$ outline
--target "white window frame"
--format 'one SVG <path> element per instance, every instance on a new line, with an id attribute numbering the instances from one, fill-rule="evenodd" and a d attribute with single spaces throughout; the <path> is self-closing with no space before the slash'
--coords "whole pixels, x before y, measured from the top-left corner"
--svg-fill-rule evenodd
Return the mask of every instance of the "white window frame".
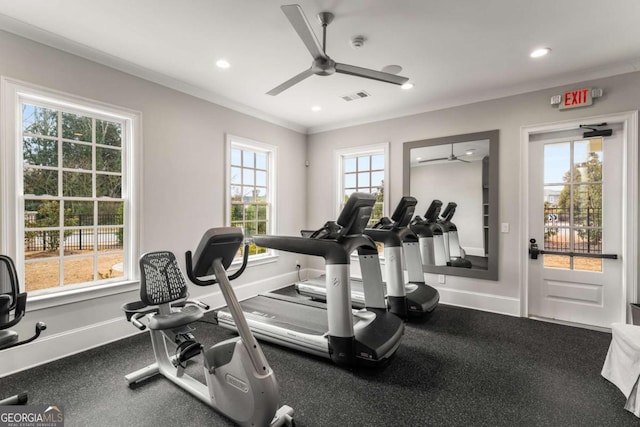
<path id="1" fill-rule="evenodd" d="M 367 145 L 335 150 L 335 173 L 336 181 L 334 203 L 335 218 L 337 218 L 340 213 L 342 207 L 344 190 L 344 172 L 343 174 L 344 159 L 348 157 L 363 156 L 367 155 L 384 154 L 383 203 L 383 209 L 382 213 L 383 217 L 389 215 L 389 142 L 369 145 Z"/>
<path id="2" fill-rule="evenodd" d="M 122 195 L 125 205 L 123 259 L 124 270 L 122 278 L 88 282 L 81 284 L 63 285 L 29 293 L 29 304 L 33 310 L 134 290 L 138 287 L 137 258 L 139 252 L 141 204 L 140 184 L 141 168 L 141 113 L 124 108 L 34 85 L 5 77 L 0 77 L 1 104 L 0 125 L 0 166 L 5 171 L 0 178 L 0 199 L 2 203 L 0 210 L 0 250 L 14 258 L 22 290 L 24 290 L 24 207 L 22 191 L 22 176 L 23 172 L 20 107 L 23 102 L 31 102 L 52 108 L 123 123 Z"/>
<path id="3" fill-rule="evenodd" d="M 242 149 L 267 153 L 268 169 L 267 183 L 268 189 L 268 211 L 267 215 L 268 221 L 266 234 L 277 234 L 277 195 L 276 183 L 277 159 L 278 155 L 276 146 L 231 134 L 226 134 L 226 151 L 225 162 L 226 166 L 225 181 L 225 225 L 231 226 L 231 209 L 232 205 L 231 198 L 231 150 L 236 147 Z M 248 265 L 258 265 L 277 261 L 277 252 L 269 248 L 266 253 L 248 256 Z M 241 264 L 242 260 L 239 258 L 235 258 L 232 264 L 234 265 Z"/>

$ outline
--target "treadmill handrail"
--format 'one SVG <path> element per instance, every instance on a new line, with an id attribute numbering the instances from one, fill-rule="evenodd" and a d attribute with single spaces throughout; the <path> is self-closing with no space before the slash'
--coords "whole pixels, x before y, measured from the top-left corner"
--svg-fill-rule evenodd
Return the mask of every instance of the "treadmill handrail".
<path id="1" fill-rule="evenodd" d="M 377 249 L 374 242 L 368 237 L 363 235 L 342 237 L 340 240 L 328 239 L 314 239 L 306 237 L 292 236 L 256 235 L 253 238 L 255 244 L 259 246 L 289 252 L 310 255 L 320 256 L 324 258 L 327 264 L 350 264 L 350 253 L 357 249 L 360 251 L 374 250 L 377 254 Z"/>

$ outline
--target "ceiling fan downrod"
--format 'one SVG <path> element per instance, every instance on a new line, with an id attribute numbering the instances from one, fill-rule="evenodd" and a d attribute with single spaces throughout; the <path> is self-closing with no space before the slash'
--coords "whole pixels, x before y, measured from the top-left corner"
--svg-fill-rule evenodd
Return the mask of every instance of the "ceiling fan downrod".
<path id="1" fill-rule="evenodd" d="M 334 18 L 334 14 L 330 12 L 322 12 L 317 15 L 318 20 L 322 26 L 323 30 L 323 42 L 322 44 L 323 52 L 326 56 L 326 29 L 328 25 L 332 22 Z"/>

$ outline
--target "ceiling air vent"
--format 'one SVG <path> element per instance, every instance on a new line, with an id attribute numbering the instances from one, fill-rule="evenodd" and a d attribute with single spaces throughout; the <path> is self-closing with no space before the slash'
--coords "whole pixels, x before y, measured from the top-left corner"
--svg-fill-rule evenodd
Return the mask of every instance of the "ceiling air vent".
<path id="1" fill-rule="evenodd" d="M 371 95 L 365 91 L 359 91 L 354 93 L 342 96 L 340 97 L 346 101 L 351 101 L 360 99 L 368 97 L 372 96 Z"/>

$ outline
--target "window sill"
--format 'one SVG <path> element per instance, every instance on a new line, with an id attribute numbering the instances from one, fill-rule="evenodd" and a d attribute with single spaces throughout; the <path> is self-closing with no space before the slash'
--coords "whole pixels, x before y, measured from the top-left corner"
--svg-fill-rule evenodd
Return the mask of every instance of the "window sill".
<path id="1" fill-rule="evenodd" d="M 247 268 L 261 265 L 265 264 L 274 263 L 278 261 L 279 257 L 277 254 L 267 254 L 269 255 L 264 255 L 256 257 L 249 257 L 247 264 Z M 235 259 L 229 268 L 238 269 L 242 264 L 242 259 Z"/>
<path id="2" fill-rule="evenodd" d="M 114 282 L 98 285 L 41 294 L 28 297 L 27 311 L 36 311 L 68 304 L 76 303 L 92 299 L 114 295 L 139 290 L 139 281 L 125 281 L 123 282 Z"/>
<path id="3" fill-rule="evenodd" d="M 139 290 L 139 281 L 124 281 L 122 282 L 113 282 L 92 286 L 88 286 L 66 290 L 40 294 L 28 297 L 28 301 L 27 308 L 29 312 L 34 311 L 42 310 L 50 308 L 94 299 Z M 273 254 L 249 259 L 247 268 L 277 262 L 280 256 Z M 243 260 L 237 260 L 231 263 L 230 268 L 236 269 L 241 266 Z"/>

